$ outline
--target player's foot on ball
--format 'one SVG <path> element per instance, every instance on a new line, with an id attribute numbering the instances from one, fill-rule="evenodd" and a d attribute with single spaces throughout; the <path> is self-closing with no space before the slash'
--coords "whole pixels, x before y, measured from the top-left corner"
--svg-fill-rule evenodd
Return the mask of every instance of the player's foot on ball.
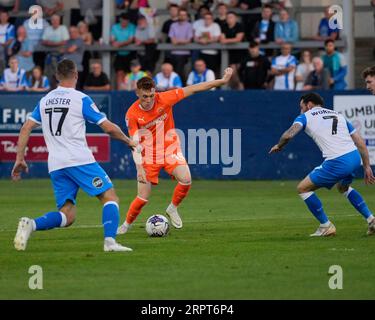
<path id="1" fill-rule="evenodd" d="M 114 240 L 116 239 L 110 238 L 106 238 L 104 241 L 104 251 L 107 252 L 128 252 L 133 251 L 132 249 L 121 245 Z"/>
<path id="2" fill-rule="evenodd" d="M 19 221 L 17 232 L 14 241 L 14 246 L 16 250 L 22 251 L 26 249 L 27 243 L 30 236 L 33 231 L 33 224 L 32 220 L 26 217 L 22 217 Z"/>
<path id="3" fill-rule="evenodd" d="M 336 229 L 332 222 L 328 227 L 319 226 L 315 233 L 311 234 L 310 237 L 325 237 L 332 236 L 336 235 Z"/>
<path id="4" fill-rule="evenodd" d="M 375 218 L 368 224 L 368 228 L 367 235 L 369 235 L 370 236 L 375 234 Z"/>
<path id="5" fill-rule="evenodd" d="M 129 224 L 126 222 L 124 223 L 120 226 L 118 227 L 117 231 L 117 235 L 119 235 L 127 233 L 130 228 L 131 228 L 131 224 Z"/>
<path id="6" fill-rule="evenodd" d="M 166 210 L 166 212 L 170 219 L 173 226 L 178 229 L 181 229 L 183 225 L 181 218 L 178 213 L 177 208 L 176 206 L 175 206 L 171 203 Z"/>

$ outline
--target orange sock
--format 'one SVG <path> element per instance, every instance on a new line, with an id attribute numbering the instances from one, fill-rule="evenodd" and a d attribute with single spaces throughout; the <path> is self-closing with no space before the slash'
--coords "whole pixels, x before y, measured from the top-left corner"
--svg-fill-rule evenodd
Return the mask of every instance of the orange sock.
<path id="1" fill-rule="evenodd" d="M 177 207 L 183 200 L 188 194 L 189 191 L 191 187 L 191 185 L 183 185 L 179 183 L 178 183 L 174 191 L 173 197 L 172 200 L 172 204 L 176 206 Z"/>
<path id="2" fill-rule="evenodd" d="M 133 223 L 141 212 L 142 208 L 146 205 L 148 201 L 140 198 L 138 197 L 136 197 L 131 204 L 127 213 L 126 218 L 126 222 L 129 224 Z"/>

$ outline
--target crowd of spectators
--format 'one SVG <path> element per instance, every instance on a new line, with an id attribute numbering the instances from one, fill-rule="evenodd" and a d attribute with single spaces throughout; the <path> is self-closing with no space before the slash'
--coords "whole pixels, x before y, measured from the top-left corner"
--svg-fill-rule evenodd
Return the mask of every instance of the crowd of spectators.
<path id="1" fill-rule="evenodd" d="M 248 50 L 229 49 L 229 63 L 236 71 L 229 87 L 234 89 L 310 90 L 315 89 L 345 89 L 347 68 L 343 55 L 336 50 L 335 42 L 340 36 L 339 30 L 330 28 L 329 20 L 332 16 L 327 8 L 316 33 L 310 40 L 324 41 L 324 49 L 314 52 L 308 50 L 298 51 L 292 45 L 301 39 L 299 27 L 288 10 L 291 6 L 290 1 L 260 0 L 168 0 L 167 8 L 170 16 L 159 27 L 155 21 L 156 11 L 151 9 L 147 0 L 113 0 L 120 13 L 111 29 L 110 45 L 115 49 L 112 59 L 116 77 L 112 82 L 103 71 L 101 56 L 98 52 L 87 50 L 86 46 L 102 45 L 102 17 L 97 13 L 103 6 L 102 0 L 79 0 L 80 8 L 71 10 L 71 27 L 63 24 L 64 1 L 48 0 L 25 1 L 28 5 L 37 4 L 43 8 L 44 18 L 39 21 L 36 29 L 33 18 L 13 21 L 8 13 L 19 11 L 24 1 L 0 1 L 0 69 L 1 73 L 0 90 L 13 91 L 46 91 L 58 85 L 54 75 L 57 63 L 67 57 L 77 64 L 79 75 L 78 88 L 88 90 L 134 90 L 139 79 L 145 76 L 154 76 L 158 90 L 165 90 L 215 79 L 220 75 L 221 57 L 219 47 L 210 48 L 209 44 L 228 45 L 249 42 Z M 161 54 L 156 48 L 159 42 L 171 43 L 174 48 Z M 193 43 L 209 47 L 199 50 L 187 50 L 184 45 Z M 261 50 L 259 45 L 276 42 L 281 48 Z M 126 47 L 132 44 L 140 46 L 138 51 L 130 50 Z M 37 50 L 41 45 L 51 50 Z"/>

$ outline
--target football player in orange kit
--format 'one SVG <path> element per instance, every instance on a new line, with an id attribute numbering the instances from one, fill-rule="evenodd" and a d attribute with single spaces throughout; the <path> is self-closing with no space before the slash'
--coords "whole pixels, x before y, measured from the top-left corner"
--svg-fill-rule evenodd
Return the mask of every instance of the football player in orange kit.
<path id="1" fill-rule="evenodd" d="M 233 73 L 232 68 L 227 68 L 222 79 L 201 83 L 160 93 L 155 92 L 155 82 L 149 77 L 138 80 L 136 93 L 139 99 L 130 107 L 126 115 L 126 121 L 128 128 L 129 134 L 134 140 L 139 142 L 138 149 L 132 152 L 137 170 L 138 194 L 131 204 L 127 213 L 125 222 L 118 229 L 118 234 L 125 234 L 148 201 L 151 191 L 152 185 L 158 185 L 159 170 L 163 169 L 178 182 L 173 194 L 172 200 L 166 211 L 174 227 L 178 229 L 182 228 L 182 221 L 178 213 L 177 208 L 182 201 L 186 197 L 191 186 L 191 174 L 187 163 L 181 151 L 179 138 L 175 130 L 172 107 L 181 100 L 197 93 L 210 90 L 219 87 L 228 83 Z"/>

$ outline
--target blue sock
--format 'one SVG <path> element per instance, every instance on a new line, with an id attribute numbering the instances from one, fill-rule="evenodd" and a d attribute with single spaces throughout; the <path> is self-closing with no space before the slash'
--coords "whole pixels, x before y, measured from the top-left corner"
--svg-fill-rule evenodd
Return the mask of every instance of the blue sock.
<path id="1" fill-rule="evenodd" d="M 368 219 L 372 214 L 363 198 L 362 197 L 359 192 L 352 188 L 349 188 L 347 192 L 344 194 L 357 211 L 361 213 L 362 216 L 366 219 Z"/>
<path id="2" fill-rule="evenodd" d="M 329 220 L 327 216 L 324 211 L 322 204 L 320 200 L 316 195 L 315 193 L 311 192 L 307 193 L 299 194 L 304 201 L 309 209 L 318 221 L 322 224 L 326 224 Z"/>
<path id="3" fill-rule="evenodd" d="M 102 224 L 103 222 L 104 232 L 104 238 L 108 237 L 115 238 L 116 236 L 118 226 L 120 218 L 119 215 L 119 207 L 117 203 L 113 201 L 108 201 L 110 202 L 105 203 L 103 207 Z"/>
<path id="4" fill-rule="evenodd" d="M 34 219 L 35 223 L 35 229 L 36 231 L 41 230 L 47 230 L 59 227 L 64 227 L 66 224 L 66 218 L 64 214 L 60 212 L 48 212 L 43 216 L 36 219 Z"/>

